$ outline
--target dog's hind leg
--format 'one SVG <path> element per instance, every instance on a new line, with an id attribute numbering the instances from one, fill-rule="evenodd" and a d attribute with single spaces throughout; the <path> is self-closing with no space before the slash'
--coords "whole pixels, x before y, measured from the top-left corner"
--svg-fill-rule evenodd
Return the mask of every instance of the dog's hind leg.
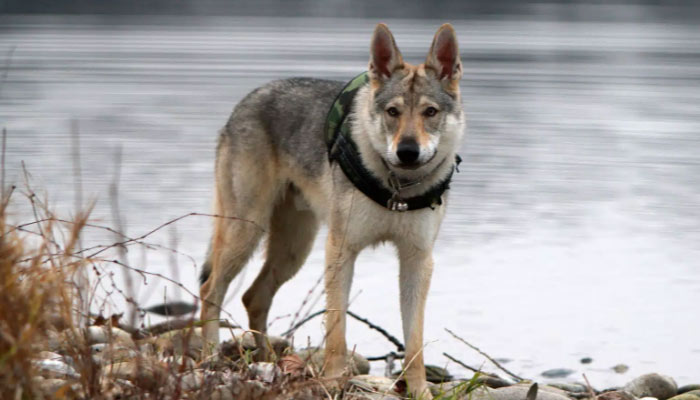
<path id="1" fill-rule="evenodd" d="M 275 168 L 266 168 L 265 163 L 261 163 L 259 158 L 253 158 L 244 154 L 237 154 L 233 156 L 231 148 L 223 138 L 217 155 L 215 199 L 214 213 L 221 216 L 214 219 L 214 230 L 209 257 L 203 272 L 205 279 L 200 289 L 202 303 L 201 320 L 205 321 L 203 334 L 205 341 L 205 354 L 209 354 L 214 346 L 218 344 L 219 319 L 222 305 L 229 284 L 245 265 L 256 248 L 270 219 L 274 203 L 278 195 L 279 188 L 275 177 L 272 172 Z M 211 271 L 206 277 L 206 267 Z"/>
<path id="2" fill-rule="evenodd" d="M 262 333 L 266 333 L 268 313 L 274 296 L 283 283 L 292 278 L 301 267 L 309 254 L 319 227 L 319 220 L 309 208 L 299 209 L 297 206 L 299 193 L 290 186 L 281 202 L 276 205 L 270 222 L 270 230 L 267 244 L 266 259 L 261 271 L 254 282 L 246 292 L 242 299 L 248 314 L 250 329 L 261 333 L 255 335 L 258 352 L 255 359 L 265 360 L 269 353 L 268 346 Z"/>

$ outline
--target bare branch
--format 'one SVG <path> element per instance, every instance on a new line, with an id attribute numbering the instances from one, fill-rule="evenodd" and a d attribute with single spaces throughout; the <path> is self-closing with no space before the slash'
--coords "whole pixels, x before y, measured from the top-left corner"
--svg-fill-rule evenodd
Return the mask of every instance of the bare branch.
<path id="1" fill-rule="evenodd" d="M 518 382 L 523 381 L 524 379 L 513 373 L 504 367 L 498 362 L 486 353 L 481 350 L 477 347 L 471 344 L 447 328 L 444 329 L 454 337 L 486 358 L 490 361 L 497 367 L 510 376 Z"/>

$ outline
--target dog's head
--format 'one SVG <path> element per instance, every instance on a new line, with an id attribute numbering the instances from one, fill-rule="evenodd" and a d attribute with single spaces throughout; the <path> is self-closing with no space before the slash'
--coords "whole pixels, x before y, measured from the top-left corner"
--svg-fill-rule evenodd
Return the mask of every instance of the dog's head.
<path id="1" fill-rule="evenodd" d="M 368 133 L 373 148 L 394 171 L 408 173 L 429 168 L 428 165 L 435 165 L 453 152 L 462 134 L 464 121 L 460 97 L 459 81 L 462 75 L 462 70 L 455 31 L 450 24 L 444 24 L 438 29 L 424 63 L 419 65 L 410 65 L 404 61 L 391 33 L 385 24 L 378 24 L 374 32 L 371 43 L 369 69 L 371 100 L 369 113 L 373 129 Z"/>

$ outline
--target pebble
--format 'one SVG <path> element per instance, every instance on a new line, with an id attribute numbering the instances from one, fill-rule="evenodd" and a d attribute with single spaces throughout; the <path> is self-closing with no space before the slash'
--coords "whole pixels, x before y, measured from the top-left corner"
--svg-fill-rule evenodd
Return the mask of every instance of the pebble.
<path id="1" fill-rule="evenodd" d="M 504 400 L 525 399 L 530 388 L 531 384 L 517 384 L 512 386 L 497 389 L 485 388 L 479 388 L 471 392 L 467 398 L 471 400 Z M 560 390 L 545 385 L 541 385 L 537 393 L 537 400 L 570 400 L 566 393 Z"/>
<path id="2" fill-rule="evenodd" d="M 118 343 L 122 345 L 134 348 L 135 344 L 129 333 L 116 327 L 102 326 L 89 326 L 84 333 L 89 345 L 90 344 L 107 343 Z"/>
<path id="3" fill-rule="evenodd" d="M 700 400 L 700 390 L 693 390 L 686 392 L 670 398 L 670 400 Z"/>
<path id="4" fill-rule="evenodd" d="M 438 383 L 449 382 L 453 380 L 453 376 L 444 368 L 438 366 L 426 364 L 425 366 L 426 374 L 426 381 L 433 383 Z M 392 374 L 392 378 L 397 378 L 401 373 L 400 369 Z"/>
<path id="5" fill-rule="evenodd" d="M 215 387 L 210 397 L 210 400 L 234 400 L 233 394 L 231 390 L 228 386 L 224 385 L 220 385 Z"/>
<path id="6" fill-rule="evenodd" d="M 563 368 L 555 368 L 557 369 L 553 369 L 547 370 L 541 373 L 541 375 L 547 378 L 564 378 L 570 375 L 575 372 L 574 370 Z"/>
<path id="7" fill-rule="evenodd" d="M 184 361 L 184 369 L 187 370 L 193 369 L 195 366 L 195 362 L 192 358 L 185 356 L 166 356 L 162 361 L 169 366 L 171 370 L 179 370 L 182 366 Z"/>
<path id="8" fill-rule="evenodd" d="M 609 391 L 611 392 L 606 392 L 596 397 L 596 400 L 636 400 L 636 398 L 628 393 L 627 393 L 623 391 Z"/>
<path id="9" fill-rule="evenodd" d="M 79 375 L 74 368 L 66 363 L 59 359 L 43 359 L 33 362 L 37 367 L 42 375 L 47 378 L 78 378 Z"/>
<path id="10" fill-rule="evenodd" d="M 683 394 L 692 391 L 696 390 L 700 390 L 700 384 L 688 384 L 690 385 L 685 385 L 678 388 L 678 394 Z"/>
<path id="11" fill-rule="evenodd" d="M 200 357 L 204 346 L 204 341 L 201 328 L 188 328 L 190 327 L 166 332 L 158 336 L 155 342 L 155 345 L 158 352 L 173 353 L 177 355 L 186 355 L 196 359 Z"/>
<path id="12" fill-rule="evenodd" d="M 629 370 L 629 366 L 628 366 L 625 364 L 617 364 L 611 368 L 613 371 L 619 374 L 623 374 L 627 372 Z"/>
<path id="13" fill-rule="evenodd" d="M 102 370 L 102 379 L 124 379 L 136 382 L 141 386 L 153 388 L 157 387 L 165 381 L 166 374 L 163 368 L 154 360 L 144 359 L 139 362 L 134 360 L 116 363 L 105 366 Z"/>
<path id="14" fill-rule="evenodd" d="M 550 383 L 549 386 L 555 387 L 562 390 L 572 393 L 584 393 L 588 392 L 588 388 L 584 385 L 579 383 Z"/>
<path id="15" fill-rule="evenodd" d="M 131 348 L 120 345 L 112 345 L 105 343 L 99 343 L 91 346 L 91 352 L 93 356 L 93 360 L 98 364 L 103 365 L 112 364 L 118 362 L 130 360 L 139 356 L 139 353 Z"/>
<path id="16" fill-rule="evenodd" d="M 309 348 L 295 352 L 304 361 L 308 360 L 310 364 L 318 370 L 321 370 L 324 363 L 324 349 L 314 348 Z M 353 375 L 365 375 L 369 373 L 370 368 L 368 360 L 358 353 L 348 349 L 347 362 L 353 364 Z"/>
<path id="17" fill-rule="evenodd" d="M 384 394 L 397 395 L 399 394 L 394 391 L 394 384 L 395 380 L 390 378 L 377 376 L 365 375 L 357 375 L 347 381 L 347 391 L 360 390 L 370 392 L 376 392 Z"/>
<path id="18" fill-rule="evenodd" d="M 45 379 L 39 381 L 39 390 L 43 393 L 51 398 L 54 398 L 57 391 L 65 386 L 70 385 L 67 381 L 63 379 L 53 378 Z"/>
<path id="19" fill-rule="evenodd" d="M 660 400 L 666 400 L 676 395 L 677 391 L 677 386 L 675 382 L 672 378 L 653 373 L 640 376 L 631 381 L 623 387 L 623 390 L 637 397 L 654 397 Z"/>
<path id="20" fill-rule="evenodd" d="M 180 376 L 180 384 L 182 389 L 186 391 L 193 391 L 201 388 L 204 383 L 205 377 L 203 371 L 199 370 L 193 370 L 186 373 Z"/>
<path id="21" fill-rule="evenodd" d="M 589 364 L 593 362 L 593 359 L 590 357 L 583 357 L 585 358 L 581 358 L 580 362 L 583 364 Z"/>
<path id="22" fill-rule="evenodd" d="M 266 383 L 271 383 L 278 377 L 282 375 L 282 373 L 279 367 L 273 363 L 269 362 L 256 362 L 248 366 L 252 377 Z"/>
<path id="23" fill-rule="evenodd" d="M 252 332 L 241 329 L 233 329 L 233 339 L 222 343 L 222 347 L 230 346 L 233 347 L 236 343 L 240 343 L 244 350 L 253 350 L 258 348 L 255 342 L 255 337 Z M 281 356 L 285 350 L 291 347 L 291 343 L 286 339 L 282 337 L 269 335 L 270 336 L 266 336 L 267 341 L 277 356 Z"/>

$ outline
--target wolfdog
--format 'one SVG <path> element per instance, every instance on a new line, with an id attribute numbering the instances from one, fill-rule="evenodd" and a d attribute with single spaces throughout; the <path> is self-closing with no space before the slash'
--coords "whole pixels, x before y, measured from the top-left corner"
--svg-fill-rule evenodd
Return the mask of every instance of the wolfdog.
<path id="1" fill-rule="evenodd" d="M 259 347 L 258 357 L 267 357 L 262 335 L 266 330 L 268 313 L 275 293 L 304 264 L 322 220 L 329 223 L 325 262 L 326 318 L 325 377 L 334 378 L 346 374 L 346 314 L 354 265 L 358 253 L 365 247 L 388 241 L 398 249 L 401 315 L 405 342 L 404 376 L 411 394 L 429 399 L 422 352 L 424 309 L 433 268 L 432 249 L 445 213 L 448 184 L 460 158 L 456 154 L 465 126 L 459 87 L 462 71 L 455 31 L 450 24 L 443 24 L 436 33 L 424 63 L 415 66 L 405 62 L 387 25 L 378 24 L 371 39 L 368 71 L 348 83 L 308 78 L 293 78 L 271 82 L 251 92 L 237 105 L 219 136 L 215 166 L 214 212 L 222 218 L 216 218 L 207 259 L 203 267 L 201 293 L 204 336 L 209 343 L 218 343 L 220 308 L 230 282 L 246 264 L 262 237 L 266 236 L 266 258 L 261 271 L 242 299 Z"/>

